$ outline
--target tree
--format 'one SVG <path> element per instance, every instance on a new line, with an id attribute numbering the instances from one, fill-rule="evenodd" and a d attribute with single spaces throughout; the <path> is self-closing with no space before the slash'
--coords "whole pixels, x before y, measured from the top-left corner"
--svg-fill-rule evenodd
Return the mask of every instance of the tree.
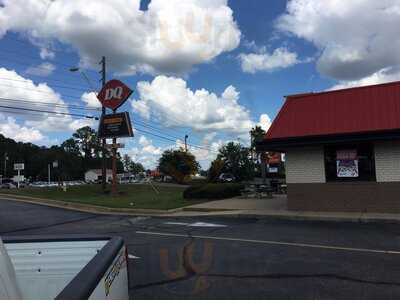
<path id="1" fill-rule="evenodd" d="M 219 153 L 216 159 L 212 164 L 212 166 L 215 170 L 213 170 L 214 174 L 218 167 L 220 169 L 220 173 L 230 173 L 239 181 L 252 179 L 254 177 L 254 173 L 255 165 L 251 157 L 249 148 L 243 146 L 239 143 L 230 142 L 219 149 Z"/>
<path id="2" fill-rule="evenodd" d="M 124 169 L 126 172 L 130 172 L 132 161 L 131 157 L 127 154 L 126 153 L 123 157 L 122 161 L 124 168 Z"/>
<path id="3" fill-rule="evenodd" d="M 191 175 L 197 173 L 200 168 L 199 164 L 196 160 L 194 155 L 182 149 L 177 150 L 168 150 L 164 151 L 164 152 L 159 160 L 159 165 L 158 167 L 161 172 L 170 176 L 178 183 L 182 183 Z"/>
<path id="4" fill-rule="evenodd" d="M 99 153 L 101 152 L 101 144 L 100 140 L 97 136 L 97 134 L 95 130 L 88 126 L 84 126 L 86 127 L 79 128 L 73 135 L 73 137 L 81 152 L 85 158 L 86 159 L 88 159 L 94 157 L 100 157 Z"/>
<path id="5" fill-rule="evenodd" d="M 136 175 L 140 173 L 146 172 L 145 171 L 145 170 L 144 166 L 140 163 L 136 163 L 132 161 L 130 167 L 130 172 L 131 172 Z"/>
<path id="6" fill-rule="evenodd" d="M 251 150 L 252 150 L 254 154 L 256 150 L 256 143 L 262 141 L 266 133 L 265 129 L 264 131 L 260 126 L 255 126 L 255 127 L 251 129 L 250 133 L 251 141 Z"/>
<path id="7" fill-rule="evenodd" d="M 62 149 L 66 152 L 71 154 L 79 156 L 80 154 L 80 148 L 76 140 L 72 138 L 70 138 L 66 140 L 61 144 Z"/>
<path id="8" fill-rule="evenodd" d="M 208 180 L 212 182 L 217 181 L 219 177 L 222 172 L 224 164 L 224 161 L 220 159 L 215 159 L 211 164 L 211 165 L 208 171 Z"/>

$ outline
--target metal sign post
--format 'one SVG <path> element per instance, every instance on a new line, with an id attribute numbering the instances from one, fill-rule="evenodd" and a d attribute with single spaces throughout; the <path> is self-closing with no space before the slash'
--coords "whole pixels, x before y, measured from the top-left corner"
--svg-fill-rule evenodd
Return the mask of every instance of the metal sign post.
<path id="1" fill-rule="evenodd" d="M 129 113 L 124 113 L 122 118 L 117 116 L 121 114 L 116 113 L 118 107 L 119 107 L 129 98 L 133 91 L 121 81 L 117 80 L 110 80 L 105 84 L 100 92 L 97 96 L 103 107 L 106 107 L 112 109 L 113 113 L 112 115 L 103 115 L 101 119 L 98 132 L 100 138 L 112 138 L 113 145 L 117 145 L 117 137 L 122 136 L 133 136 L 130 121 L 128 125 Z M 112 184 L 112 194 L 117 194 L 117 147 L 112 147 L 112 171 L 113 175 Z M 127 132 L 125 135 L 121 135 L 121 132 L 125 127 Z"/>
<path id="2" fill-rule="evenodd" d="M 22 170 L 24 170 L 24 163 L 15 163 L 14 166 L 14 170 L 17 170 L 17 188 L 21 187 L 20 186 L 21 177 L 20 172 Z"/>

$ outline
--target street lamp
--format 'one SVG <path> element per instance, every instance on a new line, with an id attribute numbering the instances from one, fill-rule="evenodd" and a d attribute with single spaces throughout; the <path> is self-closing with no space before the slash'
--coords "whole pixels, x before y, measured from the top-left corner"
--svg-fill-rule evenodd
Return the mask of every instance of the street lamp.
<path id="1" fill-rule="evenodd" d="M 82 71 L 80 67 L 72 67 L 68 70 L 71 72 L 79 72 L 83 77 L 86 81 L 92 91 L 96 94 L 97 94 L 97 92 L 88 76 L 87 75 L 84 71 Z"/>
<path id="2" fill-rule="evenodd" d="M 104 137 L 102 140 L 102 188 L 104 193 L 106 190 L 106 178 L 107 174 L 106 161 L 106 140 Z M 80 67 L 71 67 L 69 70 L 72 72 L 80 72 L 94 93 L 97 95 L 97 92 L 89 78 L 84 71 L 82 71 Z M 100 73 L 102 74 L 101 83 L 102 81 L 102 83 L 103 88 L 106 83 L 106 59 L 103 55 L 101 62 L 99 63 L 102 65 L 102 69 Z M 104 106 L 102 104 L 102 117 L 106 114 L 106 110 Z"/>

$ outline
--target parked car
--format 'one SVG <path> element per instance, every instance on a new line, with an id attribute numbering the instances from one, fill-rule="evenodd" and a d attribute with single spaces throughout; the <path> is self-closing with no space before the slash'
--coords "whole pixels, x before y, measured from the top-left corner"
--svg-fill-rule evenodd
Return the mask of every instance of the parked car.
<path id="1" fill-rule="evenodd" d="M 10 182 L 7 183 L 3 183 L 1 186 L 1 188 L 6 189 L 15 189 L 16 187 L 17 186 Z"/>
<path id="2" fill-rule="evenodd" d="M 221 182 L 233 182 L 235 181 L 235 177 L 232 174 L 228 173 L 222 173 L 221 175 L 220 173 L 219 180 Z"/>

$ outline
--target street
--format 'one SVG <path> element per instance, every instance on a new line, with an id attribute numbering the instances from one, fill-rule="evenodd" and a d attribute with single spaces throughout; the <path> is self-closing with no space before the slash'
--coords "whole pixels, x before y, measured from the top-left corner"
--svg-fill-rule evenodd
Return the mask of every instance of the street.
<path id="1" fill-rule="evenodd" d="M 84 233 L 116 235 L 124 237 L 129 253 L 130 299 L 400 299 L 400 225 L 384 224 L 334 223 L 281 221 L 216 217 L 176 218 L 163 218 L 97 215 L 4 200 L 0 200 L 0 235 L 69 234 Z"/>

